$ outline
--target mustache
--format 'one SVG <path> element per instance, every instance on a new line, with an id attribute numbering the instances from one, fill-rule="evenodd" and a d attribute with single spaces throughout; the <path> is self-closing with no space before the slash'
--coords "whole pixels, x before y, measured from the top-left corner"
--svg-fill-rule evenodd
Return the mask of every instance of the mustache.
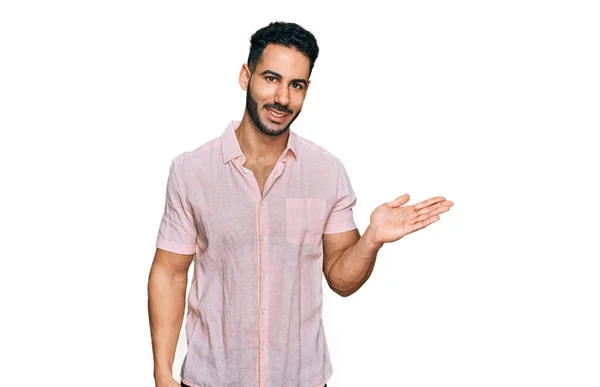
<path id="1" fill-rule="evenodd" d="M 286 113 L 291 114 L 295 113 L 287 106 L 285 106 L 275 102 L 276 103 L 270 104 L 266 104 L 265 103 L 264 108 L 270 108 Z"/>

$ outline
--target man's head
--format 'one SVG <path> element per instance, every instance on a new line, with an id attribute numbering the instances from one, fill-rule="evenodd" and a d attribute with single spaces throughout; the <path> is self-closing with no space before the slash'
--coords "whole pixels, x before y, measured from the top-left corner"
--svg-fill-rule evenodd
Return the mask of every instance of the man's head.
<path id="1" fill-rule="evenodd" d="M 271 136 L 277 136 L 284 133 L 298 116 L 301 110 L 310 82 L 309 78 L 318 55 L 319 49 L 315 38 L 311 33 L 295 23 L 275 22 L 257 31 L 252 35 L 250 51 L 247 64 L 243 65 L 240 74 L 240 86 L 247 91 L 246 104 L 246 109 L 251 119 L 261 132 Z"/>

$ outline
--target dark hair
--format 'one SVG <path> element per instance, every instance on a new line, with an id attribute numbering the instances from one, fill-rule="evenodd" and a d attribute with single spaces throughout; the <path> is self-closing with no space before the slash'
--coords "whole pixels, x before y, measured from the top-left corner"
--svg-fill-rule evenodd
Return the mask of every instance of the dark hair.
<path id="1" fill-rule="evenodd" d="M 309 75 L 311 74 L 315 62 L 318 56 L 319 50 L 316 39 L 313 34 L 296 23 L 276 22 L 272 22 L 267 26 L 260 29 L 251 36 L 250 43 L 250 50 L 247 63 L 252 73 L 260 61 L 264 50 L 268 44 L 277 44 L 296 49 L 307 57 L 310 62 Z"/>

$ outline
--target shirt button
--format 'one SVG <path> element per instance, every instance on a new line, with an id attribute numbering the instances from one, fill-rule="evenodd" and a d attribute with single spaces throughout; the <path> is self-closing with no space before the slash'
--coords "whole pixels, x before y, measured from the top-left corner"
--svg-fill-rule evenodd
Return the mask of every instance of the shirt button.
<path id="1" fill-rule="evenodd" d="M 262 236 L 261 240 L 262 238 L 262 241 L 266 241 L 266 236 Z"/>
<path id="2" fill-rule="evenodd" d="M 261 346 L 261 350 L 264 351 L 265 351 L 265 346 Z"/>
<path id="3" fill-rule="evenodd" d="M 244 168 L 243 171 L 244 173 L 248 173 L 248 169 L 246 168 Z"/>
<path id="4" fill-rule="evenodd" d="M 262 276 L 263 278 L 266 277 L 266 273 L 263 273 Z"/>
<path id="5" fill-rule="evenodd" d="M 266 314 L 266 310 L 264 308 L 262 311 L 263 316 L 264 315 Z"/>

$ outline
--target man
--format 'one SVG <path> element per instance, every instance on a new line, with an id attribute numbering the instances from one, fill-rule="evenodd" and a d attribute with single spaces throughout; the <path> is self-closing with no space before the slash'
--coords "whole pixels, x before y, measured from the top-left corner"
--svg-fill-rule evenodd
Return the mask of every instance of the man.
<path id="1" fill-rule="evenodd" d="M 172 377 L 173 360 L 184 313 L 188 268 L 194 259 L 194 272 L 189 295 L 186 327 L 188 350 L 181 372 L 181 386 L 200 387 L 322 387 L 333 374 L 322 320 L 322 272 L 331 290 L 344 297 L 356 292 L 371 275 L 378 251 L 384 243 L 395 241 L 438 220 L 454 204 L 440 196 L 406 207 L 410 196 L 404 195 L 375 209 L 370 218 L 370 223 L 362 237 L 356 228 L 352 212 L 356 199 L 346 172 L 339 159 L 291 131 L 290 126 L 300 113 L 310 82 L 309 78 L 319 50 L 314 36 L 295 23 L 272 23 L 252 35 L 248 62 L 241 67 L 238 83 L 247 94 L 246 106 L 241 122 L 231 121 L 222 135 L 192 151 L 183 153 L 173 159 L 168 180 L 165 209 L 158 233 L 156 251 L 149 278 L 149 310 L 157 387 L 175 387 L 180 385 Z"/>

